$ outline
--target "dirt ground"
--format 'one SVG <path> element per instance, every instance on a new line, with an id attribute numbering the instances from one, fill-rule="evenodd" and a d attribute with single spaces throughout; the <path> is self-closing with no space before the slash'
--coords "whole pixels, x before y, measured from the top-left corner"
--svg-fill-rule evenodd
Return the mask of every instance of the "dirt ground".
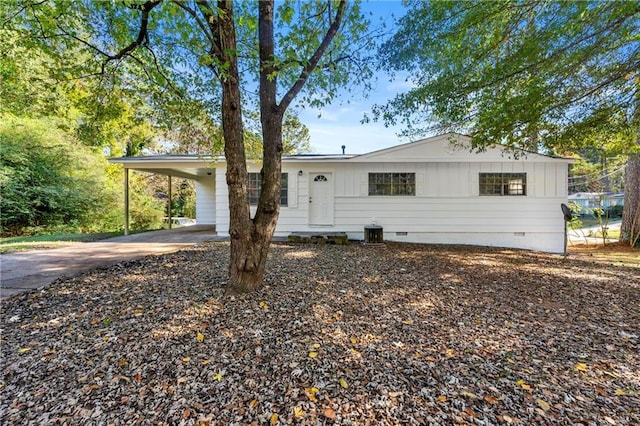
<path id="1" fill-rule="evenodd" d="M 3 302 L 1 317 L 0 423 L 5 424 L 383 424 L 533 424 L 640 425 L 640 268 L 637 251 L 616 250 L 614 255 L 573 246 L 569 257 L 520 250 L 390 243 L 382 247 L 273 244 L 263 290 L 240 297 L 223 297 L 229 251 L 228 242 L 215 242 L 165 255 L 151 256 L 61 280 L 43 291 L 19 295 Z"/>

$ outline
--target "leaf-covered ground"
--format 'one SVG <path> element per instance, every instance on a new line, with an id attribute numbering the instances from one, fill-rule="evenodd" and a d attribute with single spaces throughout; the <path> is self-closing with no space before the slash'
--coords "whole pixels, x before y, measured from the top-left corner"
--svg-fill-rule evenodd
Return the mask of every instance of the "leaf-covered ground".
<path id="1" fill-rule="evenodd" d="M 353 244 L 348 246 L 272 245 L 265 290 L 241 297 L 222 297 L 228 254 L 228 243 L 211 243 L 180 252 L 117 265 L 58 282 L 45 291 L 15 297 L 2 303 L 0 417 L 1 424 L 341 424 L 345 425 L 388 424 L 640 424 L 640 268 L 602 262 L 584 255 L 568 257 L 505 249 L 394 244 L 378 247 Z"/>

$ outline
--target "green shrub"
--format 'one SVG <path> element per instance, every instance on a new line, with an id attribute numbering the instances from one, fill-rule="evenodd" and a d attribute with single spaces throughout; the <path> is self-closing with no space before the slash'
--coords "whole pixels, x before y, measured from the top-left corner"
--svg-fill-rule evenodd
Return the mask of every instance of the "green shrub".
<path id="1" fill-rule="evenodd" d="M 608 208 L 605 212 L 608 218 L 621 218 L 623 214 L 623 206 L 621 205 L 616 205 Z"/>

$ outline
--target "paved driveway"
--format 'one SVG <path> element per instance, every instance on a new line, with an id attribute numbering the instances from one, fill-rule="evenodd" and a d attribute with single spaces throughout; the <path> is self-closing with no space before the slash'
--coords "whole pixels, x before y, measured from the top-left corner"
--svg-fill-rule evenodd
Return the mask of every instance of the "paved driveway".
<path id="1" fill-rule="evenodd" d="M 143 257 L 148 255 L 172 252 L 202 242 L 216 239 L 212 226 L 201 225 L 187 227 L 143 233 L 113 238 L 100 241 L 75 243 L 61 248 L 20 252 L 0 255 L 0 298 L 6 298 L 25 291 L 42 288 L 61 276 L 72 276 L 99 267 L 109 266 L 118 262 Z"/>

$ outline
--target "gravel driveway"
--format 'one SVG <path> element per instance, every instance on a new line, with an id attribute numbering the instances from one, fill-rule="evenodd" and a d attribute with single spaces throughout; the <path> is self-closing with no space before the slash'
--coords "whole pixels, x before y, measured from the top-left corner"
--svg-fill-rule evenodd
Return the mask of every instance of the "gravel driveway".
<path id="1" fill-rule="evenodd" d="M 600 263 L 587 257 L 569 257 L 506 249 L 395 244 L 383 246 L 315 246 L 275 243 L 271 251 L 265 290 L 241 297 L 222 297 L 229 245 L 218 241 L 170 254 L 148 257 L 63 280 L 40 292 L 20 295 L 3 302 L 1 320 L 2 379 L 0 383 L 0 424 L 200 424 L 341 424 L 345 425 L 388 424 L 533 424 L 640 425 L 640 268 Z"/>

